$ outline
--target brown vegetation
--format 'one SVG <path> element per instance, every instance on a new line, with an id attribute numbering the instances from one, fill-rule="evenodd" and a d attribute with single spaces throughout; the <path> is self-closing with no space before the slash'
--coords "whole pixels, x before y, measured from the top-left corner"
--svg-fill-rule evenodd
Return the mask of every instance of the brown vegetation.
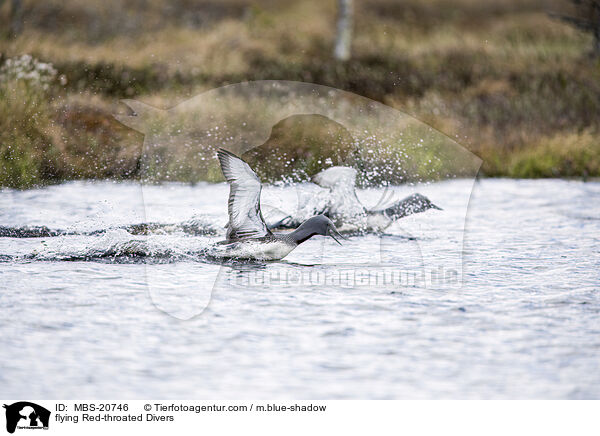
<path id="1" fill-rule="evenodd" d="M 415 0 L 356 0 L 353 57 L 345 63 L 332 59 L 337 2 L 309 0 L 294 2 L 231 0 L 122 1 L 50 0 L 42 2 L 24 0 L 25 29 L 15 38 L 4 36 L 0 41 L 2 60 L 26 53 L 53 64 L 59 73 L 51 88 L 43 93 L 11 84 L 0 85 L 0 185 L 18 187 L 73 178 L 135 177 L 142 137 L 113 120 L 112 113 L 127 110 L 117 102 L 122 98 L 135 98 L 165 109 L 207 88 L 248 80 L 271 79 L 299 80 L 333 86 L 376 99 L 419 118 L 452 137 L 483 158 L 484 175 L 517 177 L 600 176 L 600 62 L 586 55 L 592 38 L 553 18 L 548 13 L 568 13 L 569 1 Z M 0 29 L 10 16 L 7 2 L 0 10 Z"/>

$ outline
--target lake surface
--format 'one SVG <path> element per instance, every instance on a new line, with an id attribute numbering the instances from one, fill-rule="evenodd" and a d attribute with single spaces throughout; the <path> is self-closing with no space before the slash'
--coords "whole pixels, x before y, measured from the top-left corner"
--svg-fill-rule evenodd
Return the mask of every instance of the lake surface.
<path id="1" fill-rule="evenodd" d="M 166 185 L 142 188 L 137 183 L 77 182 L 27 191 L 0 190 L 0 320 L 0 398 L 328 398 L 332 399 L 475 398 L 600 398 L 600 182 L 484 180 L 475 183 L 465 220 L 464 199 L 471 195 L 472 181 L 457 180 L 417 187 L 396 187 L 399 197 L 417 189 L 444 209 L 407 217 L 393 224 L 384 235 L 353 235 L 340 247 L 330 239 L 312 238 L 279 263 L 219 265 L 202 257 L 207 246 L 223 238 L 228 187 L 224 184 Z M 267 187 L 262 202 L 284 212 L 294 208 L 300 187 Z M 375 204 L 382 190 L 361 190 L 358 195 L 365 204 Z M 419 273 L 427 269 L 440 272 L 439 280 L 421 281 Z M 158 223 L 149 233 L 131 224 Z"/>

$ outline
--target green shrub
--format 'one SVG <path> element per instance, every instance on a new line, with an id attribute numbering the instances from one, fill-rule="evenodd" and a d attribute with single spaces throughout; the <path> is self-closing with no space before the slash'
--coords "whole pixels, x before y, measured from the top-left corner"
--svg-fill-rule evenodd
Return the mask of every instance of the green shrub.
<path id="1" fill-rule="evenodd" d="M 45 64 L 37 63 L 29 57 L 24 56 L 13 61 L 9 59 L 0 70 L 0 186 L 19 188 L 24 188 L 54 180 L 60 177 L 60 171 L 57 163 L 60 153 L 54 144 L 57 131 L 53 125 L 48 95 L 48 84 L 55 72 Z"/>

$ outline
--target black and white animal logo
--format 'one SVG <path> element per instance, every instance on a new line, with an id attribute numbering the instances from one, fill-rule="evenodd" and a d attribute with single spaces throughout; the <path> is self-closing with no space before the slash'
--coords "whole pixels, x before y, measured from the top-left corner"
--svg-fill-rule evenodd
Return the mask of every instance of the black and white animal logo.
<path id="1" fill-rule="evenodd" d="M 10 433 L 14 433 L 17 428 L 22 429 L 48 429 L 49 421 L 51 412 L 43 407 L 31 402 L 22 401 L 7 405 L 2 405 L 6 410 L 6 430 Z"/>

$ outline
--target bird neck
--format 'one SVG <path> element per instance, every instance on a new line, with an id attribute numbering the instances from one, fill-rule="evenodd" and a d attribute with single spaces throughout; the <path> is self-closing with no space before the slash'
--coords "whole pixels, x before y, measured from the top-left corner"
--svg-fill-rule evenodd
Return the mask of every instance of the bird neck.
<path id="1" fill-rule="evenodd" d="M 415 200 L 409 197 L 400 201 L 393 205 L 383 210 L 384 214 L 393 220 L 396 220 L 418 212 L 418 206 L 415 202 Z"/>
<path id="2" fill-rule="evenodd" d="M 314 230 L 310 229 L 304 222 L 302 225 L 288 235 L 294 243 L 298 245 L 304 242 L 309 239 L 313 236 L 317 234 Z"/>
<path id="3" fill-rule="evenodd" d="M 383 214 L 392 220 L 396 220 L 402 218 L 403 218 L 410 214 L 406 205 L 400 205 L 402 206 L 391 207 L 383 211 L 382 210 Z"/>

